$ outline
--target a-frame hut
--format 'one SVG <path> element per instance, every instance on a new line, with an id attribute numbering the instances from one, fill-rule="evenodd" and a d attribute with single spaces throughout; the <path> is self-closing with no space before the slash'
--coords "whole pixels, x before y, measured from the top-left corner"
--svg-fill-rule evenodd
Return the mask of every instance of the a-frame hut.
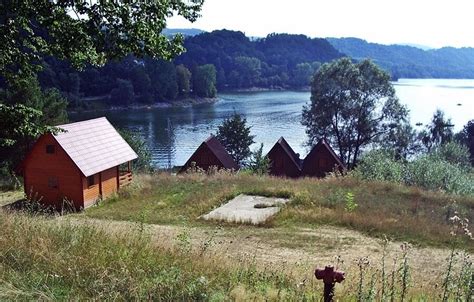
<path id="1" fill-rule="evenodd" d="M 301 168 L 299 156 L 296 154 L 287 142 L 282 136 L 275 144 L 269 152 L 268 151 L 267 157 L 270 161 L 270 169 L 269 174 L 276 176 L 281 176 L 295 178 L 299 177 L 301 174 Z"/>
<path id="2" fill-rule="evenodd" d="M 304 176 L 317 177 L 325 177 L 328 173 L 332 172 L 336 169 L 343 173 L 346 169 L 345 166 L 329 144 L 325 138 L 322 138 L 313 148 L 303 161 L 302 169 L 302 173 Z"/>
<path id="3" fill-rule="evenodd" d="M 218 140 L 214 136 L 210 136 L 209 138 L 204 141 L 192 155 L 185 164 L 180 170 L 180 172 L 186 172 L 189 168 L 193 167 L 198 167 L 202 169 L 207 171 L 210 167 L 216 167 L 217 169 L 221 169 L 238 170 L 239 167 L 233 159 Z"/>

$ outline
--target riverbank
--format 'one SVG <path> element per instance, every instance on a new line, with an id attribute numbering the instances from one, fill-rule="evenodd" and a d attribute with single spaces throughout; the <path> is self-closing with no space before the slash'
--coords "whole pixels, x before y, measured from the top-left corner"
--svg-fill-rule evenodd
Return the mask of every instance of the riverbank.
<path id="1" fill-rule="evenodd" d="M 121 111 L 128 110 L 149 109 L 162 108 L 181 107 L 185 107 L 204 104 L 211 104 L 215 103 L 220 99 L 216 97 L 212 98 L 206 98 L 195 97 L 191 98 L 186 98 L 169 102 L 158 102 L 150 104 L 133 103 L 127 106 L 108 106 L 102 102 L 100 105 L 90 109 L 79 109 L 75 108 L 67 111 L 70 113 L 75 114 L 80 113 L 98 112 L 107 111 Z"/>

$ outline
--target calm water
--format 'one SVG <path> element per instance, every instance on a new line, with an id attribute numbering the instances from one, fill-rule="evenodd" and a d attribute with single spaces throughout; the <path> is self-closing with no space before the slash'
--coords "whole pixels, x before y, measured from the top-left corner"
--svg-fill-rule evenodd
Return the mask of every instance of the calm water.
<path id="1" fill-rule="evenodd" d="M 204 140 L 212 133 L 216 131 L 218 125 L 235 111 L 242 114 L 247 118 L 248 124 L 252 126 L 252 132 L 257 143 L 251 148 L 256 148 L 260 143 L 264 143 L 264 151 L 268 151 L 280 136 L 284 136 L 294 149 L 303 156 L 307 153 L 304 143 L 306 139 L 304 128 L 300 123 L 302 106 L 310 100 L 310 92 L 277 92 L 233 93 L 225 93 L 219 94 L 219 101 L 214 104 L 208 104 L 179 108 L 162 108 L 108 112 L 98 112 L 70 115 L 71 119 L 76 121 L 105 115 L 115 126 L 140 131 L 152 151 L 154 163 L 160 167 L 167 167 L 169 161 L 173 165 L 182 165 L 200 144 Z M 470 119 L 474 119 L 474 80 L 401 79 L 394 84 L 400 101 L 409 107 L 412 124 L 420 123 L 428 123 L 434 111 L 438 108 L 444 110 L 447 116 L 452 118 L 456 131 L 460 130 Z M 168 117 L 171 122 L 171 131 L 167 131 Z"/>

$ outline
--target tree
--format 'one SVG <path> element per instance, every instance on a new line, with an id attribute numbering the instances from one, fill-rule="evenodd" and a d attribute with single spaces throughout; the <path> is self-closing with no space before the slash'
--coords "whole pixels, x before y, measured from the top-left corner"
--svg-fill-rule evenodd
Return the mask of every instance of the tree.
<path id="1" fill-rule="evenodd" d="M 0 7 L 2 14 L 0 29 L 0 74 L 10 80 L 26 75 L 33 75 L 39 70 L 42 57 L 50 55 L 71 62 L 75 68 L 82 68 L 88 63 L 96 66 L 103 65 L 107 60 L 120 58 L 132 53 L 139 57 L 147 56 L 170 59 L 184 50 L 182 46 L 183 35 L 175 35 L 171 40 L 161 33 L 166 25 L 166 19 L 174 14 L 178 14 L 191 21 L 196 20 L 204 0 L 177 1 L 138 1 L 134 2 L 112 1 L 2 1 Z"/>
<path id="2" fill-rule="evenodd" d="M 176 72 L 178 88 L 178 92 L 179 96 L 184 97 L 185 97 L 189 96 L 191 83 L 191 73 L 188 68 L 186 68 L 183 64 L 179 64 L 181 65 L 176 66 Z"/>
<path id="3" fill-rule="evenodd" d="M 43 114 L 39 115 L 35 115 L 35 123 L 52 126 L 67 122 L 67 111 L 66 111 L 68 103 L 61 95 L 58 90 L 53 88 L 42 91 L 36 76 L 32 76 L 19 79 L 6 88 L 0 91 L 0 103 L 4 103 L 12 106 L 17 104 L 21 104 L 27 107 L 37 110 Z M 13 109 L 11 112 L 15 112 Z"/>
<path id="4" fill-rule="evenodd" d="M 270 159 L 266 156 L 263 153 L 263 143 L 261 143 L 260 147 L 252 152 L 249 167 L 252 172 L 257 175 L 263 175 L 268 174 L 270 167 Z"/>
<path id="5" fill-rule="evenodd" d="M 235 66 L 235 70 L 238 74 L 238 78 L 234 79 L 235 83 L 231 83 L 232 86 L 237 87 L 250 87 L 255 86 L 260 78 L 261 68 L 261 62 L 258 58 L 252 57 L 239 56 L 235 58 L 234 62 Z"/>
<path id="6" fill-rule="evenodd" d="M 456 138 L 459 142 L 467 147 L 469 151 L 470 155 L 470 159 L 471 165 L 473 165 L 474 167 L 474 120 L 470 120 L 463 128 L 463 130 L 456 135 Z"/>
<path id="7" fill-rule="evenodd" d="M 204 97 L 211 98 L 215 97 L 217 92 L 216 87 L 216 70 L 213 64 L 207 64 L 206 65 L 198 66 L 193 73 L 193 93 L 200 97 Z"/>
<path id="8" fill-rule="evenodd" d="M 146 72 L 145 68 L 141 65 L 138 65 L 132 69 L 130 75 L 130 79 L 133 85 L 135 95 L 136 95 L 140 102 L 148 104 L 153 102 L 153 98 L 151 90 L 151 82 L 150 78 Z"/>
<path id="9" fill-rule="evenodd" d="M 300 87 L 304 87 L 310 85 L 311 81 L 311 78 L 314 72 L 313 66 L 309 63 L 299 63 L 301 64 L 297 64 L 295 68 L 292 72 L 293 76 L 290 80 L 290 84 L 294 87 L 298 88 Z"/>
<path id="10" fill-rule="evenodd" d="M 112 104 L 116 104 L 122 106 L 128 106 L 134 102 L 135 101 L 134 88 L 132 84 L 129 80 L 119 79 L 117 79 L 116 84 L 117 85 L 115 89 L 113 89 L 110 96 Z"/>
<path id="11" fill-rule="evenodd" d="M 222 124 L 218 126 L 218 130 L 215 136 L 229 153 L 238 165 L 243 165 L 248 157 L 251 156 L 250 145 L 254 143 L 254 136 L 250 135 L 250 131 L 251 127 L 247 127 L 246 123 L 247 123 L 246 119 L 239 114 L 235 113 L 230 117 L 225 119 Z"/>
<path id="12" fill-rule="evenodd" d="M 135 152 L 138 156 L 137 160 L 132 161 L 132 167 L 133 171 L 148 172 L 153 171 L 152 158 L 150 150 L 146 144 L 145 140 L 136 132 L 125 129 L 118 129 L 119 133 Z"/>
<path id="13" fill-rule="evenodd" d="M 308 143 L 312 147 L 321 137 L 325 137 L 338 149 L 341 160 L 349 167 L 353 167 L 357 161 L 362 149 L 371 143 L 379 141 L 401 122 L 406 121 L 408 114 L 407 109 L 401 105 L 395 95 L 395 91 L 390 82 L 390 75 L 379 68 L 368 59 L 354 65 L 349 58 L 343 58 L 336 61 L 322 65 L 314 75 L 311 92 L 311 103 L 303 108 L 302 124 L 306 127 L 306 132 L 309 138 Z"/>
<path id="14" fill-rule="evenodd" d="M 438 147 L 452 140 L 454 135 L 452 129 L 453 125 L 450 119 L 445 118 L 444 112 L 438 109 L 435 112 L 429 125 L 427 125 L 426 129 L 420 133 L 420 138 L 422 142 L 425 146 L 428 153 L 434 148 Z"/>
<path id="15" fill-rule="evenodd" d="M 409 157 L 419 153 L 422 148 L 417 136 L 417 132 L 413 128 L 408 121 L 402 121 L 394 127 L 390 127 L 386 135 L 382 136 L 380 141 L 378 142 L 383 149 L 392 153 L 397 161 L 401 159 L 407 160 Z"/>

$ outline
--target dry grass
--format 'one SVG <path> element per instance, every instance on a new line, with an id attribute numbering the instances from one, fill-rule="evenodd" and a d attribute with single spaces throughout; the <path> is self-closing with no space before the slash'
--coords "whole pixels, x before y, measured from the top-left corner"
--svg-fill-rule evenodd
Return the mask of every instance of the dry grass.
<path id="1" fill-rule="evenodd" d="M 287 228 L 327 225 L 340 226 L 364 232 L 369 235 L 381 238 L 385 235 L 394 240 L 404 240 L 416 244 L 445 247 L 451 243 L 450 228 L 447 218 L 456 211 L 462 216 L 474 220 L 474 198 L 462 197 L 427 191 L 416 188 L 386 183 L 364 182 L 349 177 L 343 178 L 333 178 L 324 180 L 306 179 L 294 180 L 246 175 L 217 175 L 209 177 L 198 175 L 171 176 L 164 174 L 137 176 L 134 186 L 113 199 L 96 208 L 86 211 L 85 215 L 94 218 L 135 221 L 142 221 L 154 224 L 177 224 L 204 225 L 198 218 L 240 193 L 279 197 L 291 197 L 291 202 L 276 216 L 263 226 Z M 351 192 L 358 206 L 352 213 L 345 210 L 345 195 Z M 461 246 L 474 252 L 474 241 L 464 240 Z"/>

